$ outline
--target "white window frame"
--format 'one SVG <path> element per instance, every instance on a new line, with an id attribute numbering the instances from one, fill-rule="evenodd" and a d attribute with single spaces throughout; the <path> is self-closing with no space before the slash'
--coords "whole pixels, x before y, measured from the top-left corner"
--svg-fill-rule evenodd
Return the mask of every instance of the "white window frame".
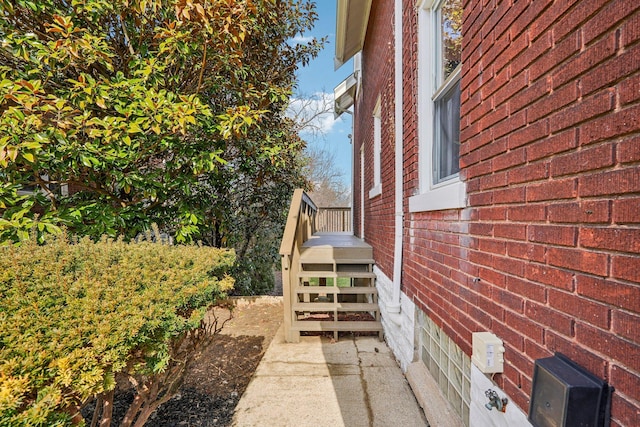
<path id="1" fill-rule="evenodd" d="M 44 190 L 38 186 L 34 184 L 35 189 L 31 190 L 25 190 L 21 189 L 17 191 L 19 195 L 30 195 L 36 193 L 34 192 L 39 192 L 48 196 L 50 195 Z M 68 188 L 68 184 L 64 183 L 65 184 L 60 184 L 59 190 L 59 195 L 64 196 L 69 196 Z M 49 179 L 48 174 L 44 174 L 40 176 L 43 181 L 48 181 Z M 56 190 L 52 190 L 48 185 L 48 187 L 52 192 Z"/>
<path id="2" fill-rule="evenodd" d="M 373 163 L 373 185 L 369 192 L 369 198 L 373 198 L 381 194 L 382 190 L 381 177 L 381 156 L 382 134 L 381 107 L 381 99 L 379 96 L 373 111 L 373 121 L 374 125 L 373 134 L 374 138 Z"/>
<path id="3" fill-rule="evenodd" d="M 409 198 L 409 212 L 415 212 L 462 208 L 466 207 L 466 185 L 457 174 L 446 180 L 438 183 L 434 183 L 434 163 L 433 154 L 435 139 L 435 101 L 439 95 L 450 89 L 460 78 L 460 67 L 443 83 L 439 85 L 440 50 L 440 16 L 439 9 L 445 0 L 424 0 L 420 6 L 418 20 L 418 94 L 418 127 L 419 149 L 419 190 L 417 194 Z"/>

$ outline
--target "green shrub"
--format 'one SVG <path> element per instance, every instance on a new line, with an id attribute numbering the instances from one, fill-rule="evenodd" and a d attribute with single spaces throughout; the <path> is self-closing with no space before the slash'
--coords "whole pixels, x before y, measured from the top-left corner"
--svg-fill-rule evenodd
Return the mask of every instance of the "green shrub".
<path id="1" fill-rule="evenodd" d="M 208 308 L 223 301 L 226 292 L 233 287 L 233 279 L 226 274 L 234 261 L 235 253 L 214 248 L 193 246 L 171 246 L 145 241 L 128 243 L 118 240 L 104 239 L 96 243 L 88 239 L 72 242 L 64 235 L 41 247 L 32 240 L 18 246 L 0 246 L 0 382 L 0 426 L 51 426 L 83 423 L 78 411 L 96 395 L 100 401 L 112 400 L 117 374 L 126 375 L 138 391 L 138 397 L 129 419 L 147 417 L 176 390 L 185 368 L 199 350 L 199 345 L 218 331 L 216 322 L 204 322 L 204 315 Z M 107 410 L 101 417 L 111 417 Z M 155 387 L 155 394 L 147 392 Z"/>

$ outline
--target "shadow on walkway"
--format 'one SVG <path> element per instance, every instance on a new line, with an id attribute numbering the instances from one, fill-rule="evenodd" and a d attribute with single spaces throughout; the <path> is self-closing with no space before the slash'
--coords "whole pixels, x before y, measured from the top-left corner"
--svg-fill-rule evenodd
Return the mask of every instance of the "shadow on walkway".
<path id="1" fill-rule="evenodd" d="M 236 408 L 233 425 L 238 427 L 255 426 L 304 427 L 308 426 L 355 427 L 385 427 L 389 426 L 420 427 L 428 425 L 426 420 L 405 378 L 387 346 L 376 337 L 346 337 L 337 342 L 325 337 L 313 336 L 301 337 L 300 343 L 294 344 L 285 343 L 282 325 L 263 358 L 251 382 Z"/>

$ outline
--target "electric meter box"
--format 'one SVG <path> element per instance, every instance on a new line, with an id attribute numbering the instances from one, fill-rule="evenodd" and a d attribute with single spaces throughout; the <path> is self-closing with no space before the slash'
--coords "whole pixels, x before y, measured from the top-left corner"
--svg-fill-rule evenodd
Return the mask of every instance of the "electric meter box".
<path id="1" fill-rule="evenodd" d="M 554 356 L 536 360 L 534 367 L 530 405 L 528 418 L 534 427 L 606 427 L 610 425 L 610 404 L 612 388 L 604 381 L 598 378 L 562 354 L 557 352 Z"/>
<path id="2" fill-rule="evenodd" d="M 505 349 L 502 341 L 494 334 L 490 332 L 476 332 L 472 334 L 472 361 L 481 372 L 486 373 L 502 373 L 504 368 L 504 356 Z"/>

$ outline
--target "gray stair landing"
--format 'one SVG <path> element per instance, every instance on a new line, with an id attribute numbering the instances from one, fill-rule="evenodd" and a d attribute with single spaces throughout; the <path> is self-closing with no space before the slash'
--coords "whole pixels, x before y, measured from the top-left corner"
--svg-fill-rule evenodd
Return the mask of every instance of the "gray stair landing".
<path id="1" fill-rule="evenodd" d="M 334 260 L 344 264 L 352 260 L 359 263 L 363 261 L 367 262 L 373 259 L 373 252 L 372 247 L 362 240 L 349 233 L 317 233 L 312 236 L 302 245 L 300 253 L 302 263 L 315 261 L 320 262 L 330 260 Z"/>

